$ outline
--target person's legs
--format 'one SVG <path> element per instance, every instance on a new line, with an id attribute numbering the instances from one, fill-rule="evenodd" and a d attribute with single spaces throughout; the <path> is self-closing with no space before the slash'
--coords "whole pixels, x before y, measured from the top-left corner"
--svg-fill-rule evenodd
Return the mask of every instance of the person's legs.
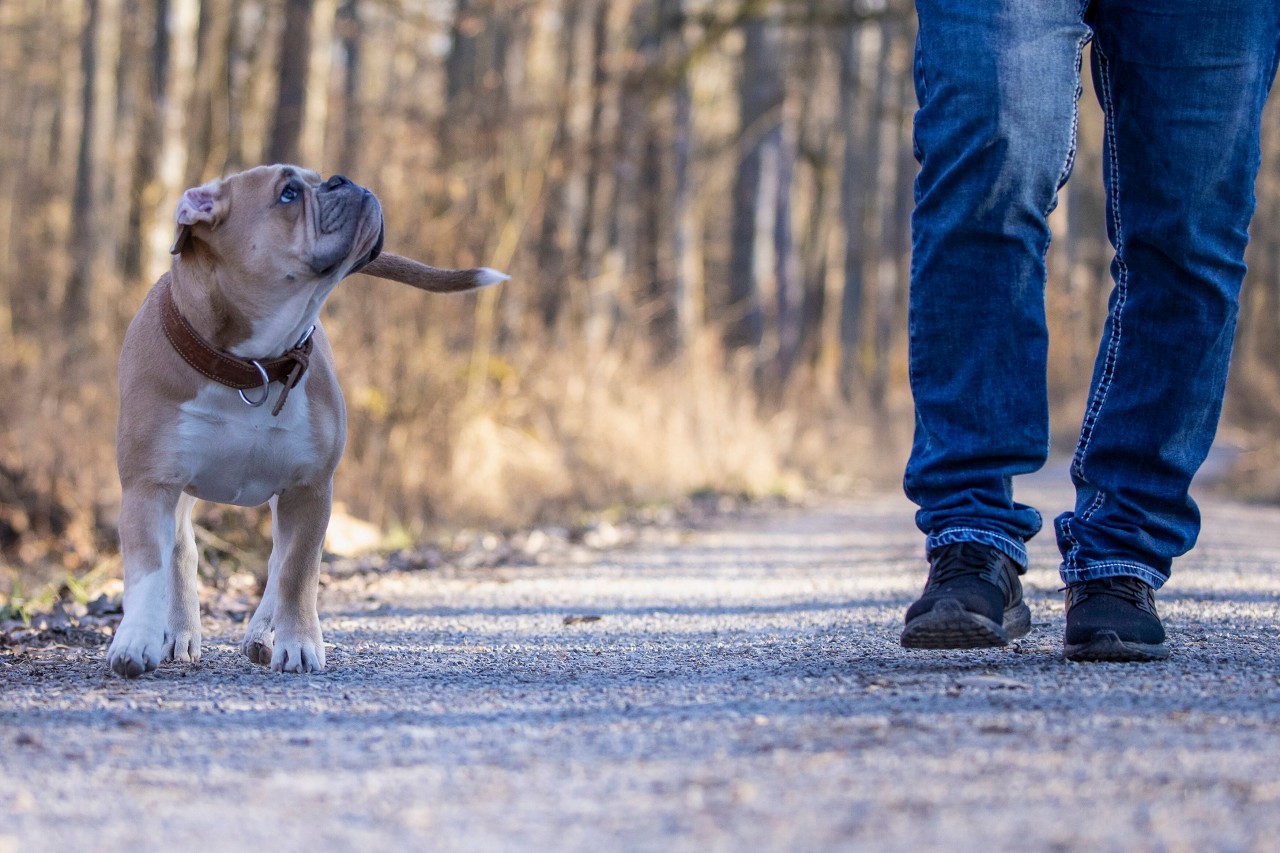
<path id="1" fill-rule="evenodd" d="M 1130 0 L 1096 0 L 1089 17 L 1096 32 L 1093 50 L 1095 86 L 1106 117 L 1104 173 L 1108 196 L 1108 229 L 1115 253 L 1109 314 L 1093 376 L 1091 394 L 1071 472 L 1077 491 L 1076 508 L 1056 519 L 1062 578 L 1069 585 L 1120 577 L 1137 578 L 1156 589 L 1168 579 L 1172 559 L 1192 548 L 1199 530 L 1199 514 L 1187 488 L 1210 447 L 1220 413 L 1236 319 L 1248 226 L 1255 204 L 1253 185 L 1260 161 L 1260 116 L 1275 70 L 1280 7 L 1269 0 L 1167 0 L 1155 6 Z"/>
<path id="2" fill-rule="evenodd" d="M 912 220 L 913 246 L 910 297 L 910 375 L 916 410 L 915 440 L 903 481 L 907 494 L 918 505 L 917 524 L 926 535 L 932 573 L 924 596 L 909 609 L 902 644 L 915 647 L 956 647 L 999 644 L 1026 631 L 1029 620 L 1017 576 L 1027 566 L 1024 542 L 1040 530 L 1040 513 L 1013 500 L 1011 477 L 1040 468 L 1048 451 L 1046 375 L 1047 335 L 1044 316 L 1045 255 L 1050 237 L 1046 221 L 1073 163 L 1082 48 L 1089 38 L 1081 0 L 953 2 L 949 0 L 918 0 L 916 153 L 921 165 Z M 1001 621 L 1013 617 L 1018 627 L 1006 631 Z"/>
<path id="3" fill-rule="evenodd" d="M 929 537 L 928 550 L 959 541 L 977 541 L 997 548 L 1023 567 L 1027 561 L 1023 543 L 1039 530 L 1041 518 L 1033 508 L 1013 503 L 1010 477 L 1040 468 L 1048 450 L 1046 375 L 1047 334 L 1044 317 L 1045 256 L 1050 236 L 1046 221 L 1074 158 L 1081 50 L 1089 37 L 1080 0 L 1053 0 L 1049 2 L 920 0 L 915 76 L 919 103 L 914 138 L 921 167 L 916 186 L 910 302 L 910 375 L 916 410 L 915 441 L 903 481 L 908 495 L 919 507 L 917 525 Z"/>

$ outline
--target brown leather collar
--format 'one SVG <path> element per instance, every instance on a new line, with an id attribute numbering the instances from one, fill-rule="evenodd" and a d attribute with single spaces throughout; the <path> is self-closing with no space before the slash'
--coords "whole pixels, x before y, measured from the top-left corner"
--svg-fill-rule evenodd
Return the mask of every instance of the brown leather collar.
<path id="1" fill-rule="evenodd" d="M 272 382 L 282 382 L 282 391 L 272 411 L 274 417 L 282 410 L 290 390 L 299 383 L 307 368 L 313 345 L 312 328 L 296 346 L 275 359 L 264 361 L 241 358 L 216 349 L 201 337 L 180 313 L 174 301 L 170 285 L 167 281 L 162 284 L 160 293 L 163 328 L 170 343 L 188 365 L 207 378 L 239 391 L 241 399 L 248 405 L 256 407 L 265 402 Z M 243 392 L 258 388 L 262 391 L 260 400 L 252 400 Z"/>

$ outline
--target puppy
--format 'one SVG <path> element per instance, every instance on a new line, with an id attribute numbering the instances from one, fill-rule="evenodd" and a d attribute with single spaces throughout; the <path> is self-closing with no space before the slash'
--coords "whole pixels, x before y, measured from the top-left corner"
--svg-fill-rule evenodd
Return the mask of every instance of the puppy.
<path id="1" fill-rule="evenodd" d="M 374 194 L 339 175 L 328 178 L 292 165 L 258 167 L 186 191 L 178 205 L 172 267 L 152 288 L 128 328 L 121 353 L 117 459 L 122 492 L 119 527 L 125 579 L 124 615 L 107 655 L 112 671 L 133 678 L 169 660 L 199 661 L 201 637 L 196 581 L 197 551 L 190 514 L 197 499 L 244 506 L 271 504 L 273 542 L 265 591 L 241 646 L 251 661 L 287 672 L 323 671 L 325 654 L 317 608 L 319 560 L 331 509 L 333 476 L 345 443 L 345 410 L 330 345 L 318 318 L 325 300 L 340 280 L 357 271 L 401 281 L 432 292 L 461 292 L 495 284 L 508 277 L 492 269 L 440 270 L 383 253 L 382 211 Z"/>

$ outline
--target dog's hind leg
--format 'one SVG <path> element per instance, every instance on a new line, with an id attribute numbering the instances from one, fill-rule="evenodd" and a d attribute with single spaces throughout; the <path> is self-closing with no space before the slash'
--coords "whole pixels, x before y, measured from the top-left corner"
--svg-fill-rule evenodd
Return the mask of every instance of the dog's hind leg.
<path id="1" fill-rule="evenodd" d="M 266 666 L 271 663 L 274 640 L 274 621 L 280 574 L 280 564 L 284 550 L 280 545 L 281 538 L 279 526 L 278 497 L 274 496 L 269 501 L 271 515 L 272 549 L 268 562 L 267 578 L 262 597 L 254 613 L 241 645 L 242 652 L 255 664 Z"/>
<path id="2" fill-rule="evenodd" d="M 180 492 L 156 485 L 129 485 L 123 489 L 119 525 L 125 578 L 124 615 L 108 651 L 108 661 L 112 670 L 121 676 L 134 677 L 157 668 L 164 655 L 167 588 L 175 547 L 174 513 Z"/>
<path id="3" fill-rule="evenodd" d="M 201 650 L 201 631 L 197 581 L 198 555 L 191 517 L 196 498 L 185 493 L 180 496 L 175 515 L 175 542 L 172 567 L 169 573 L 167 621 L 164 644 L 164 659 L 195 663 L 199 661 Z"/>

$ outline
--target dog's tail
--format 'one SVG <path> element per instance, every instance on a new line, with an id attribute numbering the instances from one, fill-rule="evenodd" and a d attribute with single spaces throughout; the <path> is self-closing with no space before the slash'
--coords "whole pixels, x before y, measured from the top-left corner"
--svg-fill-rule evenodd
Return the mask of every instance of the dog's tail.
<path id="1" fill-rule="evenodd" d="M 432 293 L 457 293 L 470 291 L 500 283 L 509 279 L 508 275 L 487 267 L 467 269 L 444 269 L 432 267 L 413 260 L 389 253 L 384 252 L 358 271 L 363 274 L 400 282 Z"/>

